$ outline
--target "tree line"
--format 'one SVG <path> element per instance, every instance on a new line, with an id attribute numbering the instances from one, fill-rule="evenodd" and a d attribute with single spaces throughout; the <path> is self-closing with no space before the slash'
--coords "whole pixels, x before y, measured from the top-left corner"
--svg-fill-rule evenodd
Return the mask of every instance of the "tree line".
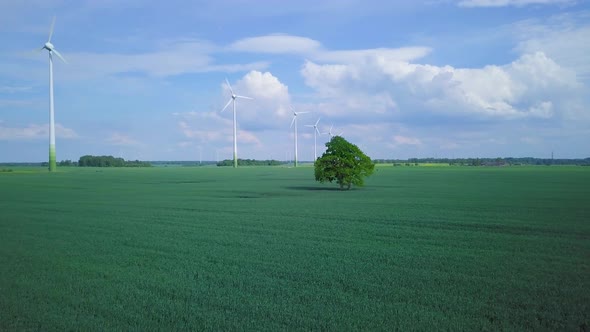
<path id="1" fill-rule="evenodd" d="M 284 164 L 285 163 L 277 160 L 266 160 L 244 159 L 239 159 L 238 157 L 238 166 L 275 166 Z M 233 160 L 226 159 L 221 161 L 217 162 L 217 166 L 233 166 Z"/>
<path id="2" fill-rule="evenodd" d="M 496 158 L 412 158 L 403 160 L 399 159 L 377 159 L 373 161 L 382 164 L 392 164 L 395 166 L 410 166 L 417 165 L 421 163 L 436 163 L 460 166 L 499 166 L 522 165 L 571 165 L 590 166 L 590 158 L 580 159 L 558 159 L 544 158 L 522 157 L 513 157 L 501 158 Z"/>
<path id="3" fill-rule="evenodd" d="M 86 155 L 81 157 L 80 156 L 77 166 L 82 167 L 151 167 L 151 164 L 148 162 L 136 160 L 135 161 L 131 160 L 127 161 L 122 158 L 116 158 L 112 156 L 98 156 Z M 68 166 L 67 164 L 63 166 Z"/>

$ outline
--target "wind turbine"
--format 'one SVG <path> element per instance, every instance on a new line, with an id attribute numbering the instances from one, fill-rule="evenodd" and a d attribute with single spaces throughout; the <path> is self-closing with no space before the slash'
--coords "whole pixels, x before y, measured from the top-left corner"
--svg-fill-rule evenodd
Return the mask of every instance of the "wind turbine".
<path id="1" fill-rule="evenodd" d="M 51 42 L 52 35 L 54 30 L 55 16 L 54 17 L 50 28 L 48 40 L 38 51 L 47 50 L 49 55 L 49 105 L 50 109 L 49 130 L 49 171 L 55 171 L 56 169 L 55 135 L 54 112 L 53 80 L 53 54 L 57 55 L 64 63 L 67 63 L 60 53 L 56 50 Z"/>
<path id="2" fill-rule="evenodd" d="M 297 143 L 297 116 L 300 114 L 309 113 L 307 112 L 295 112 L 292 106 L 291 109 L 294 115 L 290 126 L 294 128 L 294 167 L 297 167 L 298 163 L 298 157 L 297 150 L 298 152 Z"/>
<path id="3" fill-rule="evenodd" d="M 330 136 L 331 139 L 334 136 L 340 136 L 344 133 L 342 132 L 337 135 L 334 135 L 332 132 L 333 126 L 332 124 L 328 132 L 322 133 L 325 134 L 326 134 Z"/>
<path id="4" fill-rule="evenodd" d="M 318 128 L 318 124 L 320 120 L 320 118 L 318 118 L 318 119 L 314 125 L 306 125 L 306 127 L 310 127 L 314 128 L 314 164 L 317 159 L 317 138 L 316 140 L 317 134 L 319 134 L 321 135 Z"/>
<path id="5" fill-rule="evenodd" d="M 229 89 L 230 89 L 231 94 L 231 98 L 222 110 L 221 112 L 222 112 L 231 104 L 229 103 L 233 103 L 233 137 L 234 141 L 233 152 L 234 168 L 237 168 L 237 138 L 236 115 L 236 99 L 239 98 L 244 99 L 248 99 L 252 100 L 254 98 L 238 95 L 236 95 L 233 90 L 227 78 L 225 80 Z"/>

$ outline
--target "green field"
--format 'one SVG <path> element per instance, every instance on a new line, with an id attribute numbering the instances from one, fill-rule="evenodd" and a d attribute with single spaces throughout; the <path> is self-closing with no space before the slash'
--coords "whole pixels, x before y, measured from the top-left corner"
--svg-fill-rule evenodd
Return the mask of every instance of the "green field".
<path id="1" fill-rule="evenodd" d="M 227 168 L 181 168 L 110 169 L 62 168 L 55 174 L 28 169 L 0 173 L 0 330 L 317 330 L 576 330 L 590 327 L 590 167 L 513 167 L 509 168 L 461 167 L 379 167 L 363 189 L 339 192 L 336 185 L 322 185 L 313 181 L 313 168 L 266 167 L 233 169 Z"/>

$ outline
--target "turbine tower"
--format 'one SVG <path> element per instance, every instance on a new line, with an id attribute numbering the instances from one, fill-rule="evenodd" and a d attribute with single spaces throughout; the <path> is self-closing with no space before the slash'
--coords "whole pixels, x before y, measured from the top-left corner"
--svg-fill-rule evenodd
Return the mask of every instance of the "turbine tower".
<path id="1" fill-rule="evenodd" d="M 51 42 L 52 35 L 54 30 L 55 16 L 54 17 L 50 28 L 48 40 L 38 51 L 47 50 L 49 55 L 49 109 L 50 107 L 49 121 L 49 171 L 52 172 L 56 170 L 55 135 L 54 112 L 53 80 L 53 53 L 65 63 L 67 63 L 60 53 L 56 50 Z"/>
<path id="2" fill-rule="evenodd" d="M 297 116 L 300 114 L 309 113 L 307 112 L 295 112 L 292 106 L 291 109 L 294 115 L 290 126 L 294 128 L 294 167 L 297 167 L 298 163 L 298 155 L 297 150 L 298 152 L 297 141 Z"/>
<path id="3" fill-rule="evenodd" d="M 231 94 L 231 98 L 222 110 L 222 112 L 233 102 L 233 154 L 234 168 L 237 168 L 238 164 L 237 159 L 237 135 L 236 112 L 236 99 L 239 98 L 244 99 L 248 99 L 252 100 L 254 98 L 238 95 L 235 94 L 229 82 L 226 77 L 227 86 L 230 90 Z"/>
<path id="4" fill-rule="evenodd" d="M 314 128 L 314 164 L 317 159 L 317 134 L 322 134 L 319 132 L 318 125 L 320 118 L 318 118 L 318 119 L 314 125 L 306 125 L 306 127 L 310 127 Z"/>

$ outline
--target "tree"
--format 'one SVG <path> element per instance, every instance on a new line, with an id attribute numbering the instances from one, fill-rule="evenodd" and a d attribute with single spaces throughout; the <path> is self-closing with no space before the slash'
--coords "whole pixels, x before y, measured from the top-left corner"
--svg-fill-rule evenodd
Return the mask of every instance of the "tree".
<path id="1" fill-rule="evenodd" d="M 116 158 L 112 156 L 101 156 L 83 155 L 79 160 L 77 164 L 81 167 L 151 167 L 151 163 L 137 160 L 135 161 L 126 161 L 122 158 Z"/>
<path id="2" fill-rule="evenodd" d="M 373 173 L 375 165 L 370 158 L 366 155 L 355 145 L 347 141 L 342 136 L 334 136 L 330 141 L 326 143 L 327 150 L 315 163 L 315 179 L 322 183 L 335 181 L 340 185 L 340 189 L 350 189 L 351 185 L 360 186 L 364 186 L 364 177 L 370 176 Z"/>

